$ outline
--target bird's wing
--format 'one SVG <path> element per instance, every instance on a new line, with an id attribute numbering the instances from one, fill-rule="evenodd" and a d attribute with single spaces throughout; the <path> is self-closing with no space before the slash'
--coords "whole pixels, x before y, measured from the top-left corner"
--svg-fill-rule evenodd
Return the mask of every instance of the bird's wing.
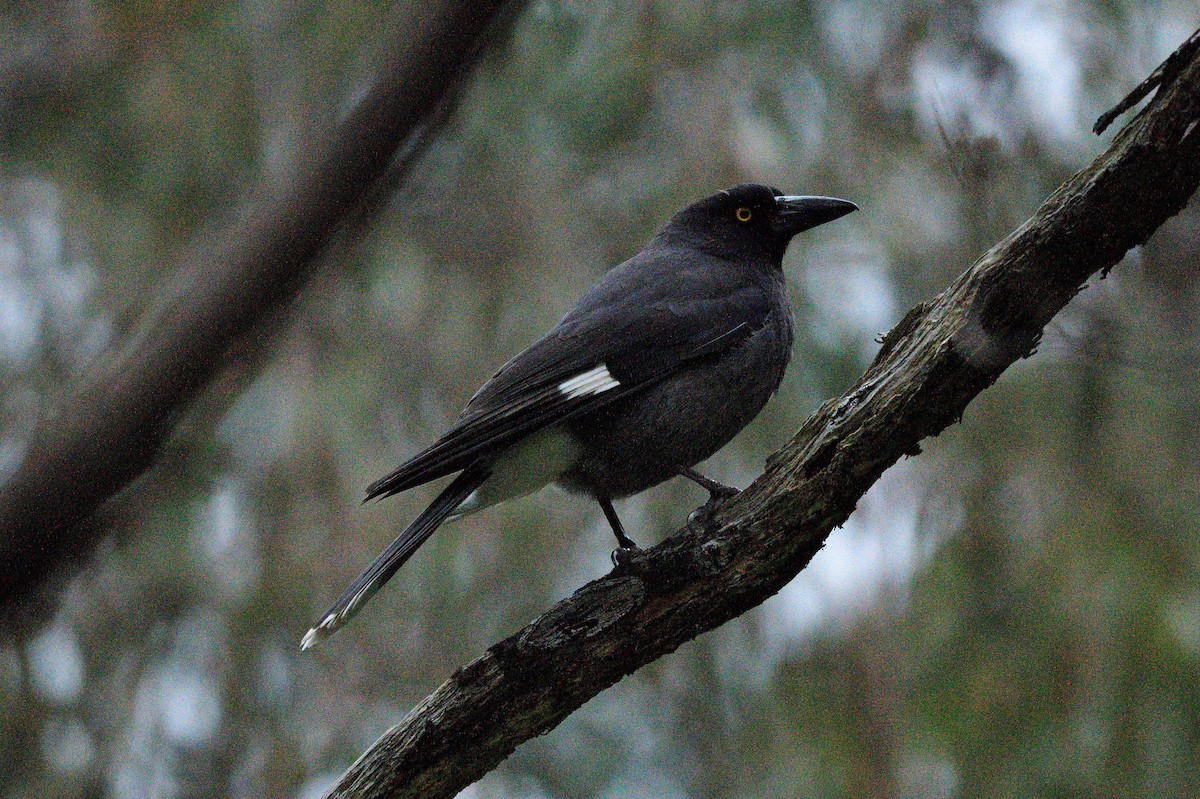
<path id="1" fill-rule="evenodd" d="M 683 280 L 667 291 L 641 294 L 642 304 L 635 311 L 599 291 L 590 291 L 555 329 L 507 363 L 477 392 L 453 428 L 421 453 L 367 488 L 367 499 L 388 496 L 465 468 L 482 455 L 496 451 L 538 431 L 616 401 L 661 380 L 689 364 L 727 350 L 746 339 L 764 324 L 771 308 L 763 292 L 746 284 L 721 293 Z M 605 288 L 604 280 L 595 289 Z"/>

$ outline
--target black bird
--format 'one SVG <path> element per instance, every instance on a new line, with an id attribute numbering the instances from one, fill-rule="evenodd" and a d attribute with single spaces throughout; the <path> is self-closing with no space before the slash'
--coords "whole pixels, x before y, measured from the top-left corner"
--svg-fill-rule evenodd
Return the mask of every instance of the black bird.
<path id="1" fill-rule="evenodd" d="M 694 472 L 693 467 L 720 449 L 756 416 L 780 384 L 792 351 L 792 321 L 781 260 L 793 235 L 857 210 L 853 203 L 827 197 L 787 196 L 769 186 L 742 184 L 700 200 L 677 212 L 641 252 L 606 274 L 549 333 L 508 362 L 478 390 L 451 429 L 423 451 L 367 488 L 367 499 L 386 497 L 456 472 L 458 476 L 343 593 L 301 641 L 305 649 L 343 625 L 442 523 L 553 483 L 596 499 L 622 548 L 635 548 L 615 513 L 611 500 L 640 492 L 677 475 L 688 477 L 718 497 L 735 491 Z"/>

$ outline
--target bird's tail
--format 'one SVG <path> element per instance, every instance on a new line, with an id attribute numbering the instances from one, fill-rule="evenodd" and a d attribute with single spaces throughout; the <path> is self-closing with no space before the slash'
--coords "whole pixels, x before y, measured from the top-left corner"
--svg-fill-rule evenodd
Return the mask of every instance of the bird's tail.
<path id="1" fill-rule="evenodd" d="M 419 547 L 490 474 L 486 465 L 476 462 L 461 473 L 442 492 L 371 564 L 368 568 L 347 587 L 315 626 L 304 635 L 301 641 L 301 649 L 308 649 L 319 640 L 328 636 L 344 624 L 379 590 Z"/>

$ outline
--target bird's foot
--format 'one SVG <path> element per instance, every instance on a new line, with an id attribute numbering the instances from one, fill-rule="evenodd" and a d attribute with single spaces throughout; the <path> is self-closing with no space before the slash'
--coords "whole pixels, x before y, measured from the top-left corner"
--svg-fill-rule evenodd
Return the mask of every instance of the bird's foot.
<path id="1" fill-rule="evenodd" d="M 710 493 L 709 498 L 701 507 L 696 509 L 689 514 L 688 521 L 689 525 L 697 525 L 701 527 L 705 527 L 718 507 L 726 501 L 740 494 L 740 489 L 715 483 L 714 487 L 707 487 Z"/>
<path id="2" fill-rule="evenodd" d="M 709 489 L 709 498 L 706 502 L 698 511 L 709 516 L 718 506 L 740 494 L 741 490 L 737 488 L 718 484 Z"/>
<path id="3" fill-rule="evenodd" d="M 631 561 L 634 554 L 641 549 L 631 540 L 627 539 L 619 548 L 613 550 L 610 554 L 610 558 L 614 568 L 620 568 L 628 565 Z"/>
<path id="4" fill-rule="evenodd" d="M 709 487 L 710 497 L 706 505 L 714 505 L 722 501 L 730 499 L 738 495 L 741 491 L 738 488 L 717 483 L 713 487 Z"/>

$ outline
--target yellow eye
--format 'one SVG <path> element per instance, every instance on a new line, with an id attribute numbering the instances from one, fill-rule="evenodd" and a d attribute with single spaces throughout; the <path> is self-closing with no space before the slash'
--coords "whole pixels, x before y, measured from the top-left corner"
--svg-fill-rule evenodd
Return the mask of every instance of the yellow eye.
<path id="1" fill-rule="evenodd" d="M 740 207 L 736 210 L 735 215 L 738 221 L 744 223 L 750 221 L 752 214 L 751 209 L 747 207 Z"/>

